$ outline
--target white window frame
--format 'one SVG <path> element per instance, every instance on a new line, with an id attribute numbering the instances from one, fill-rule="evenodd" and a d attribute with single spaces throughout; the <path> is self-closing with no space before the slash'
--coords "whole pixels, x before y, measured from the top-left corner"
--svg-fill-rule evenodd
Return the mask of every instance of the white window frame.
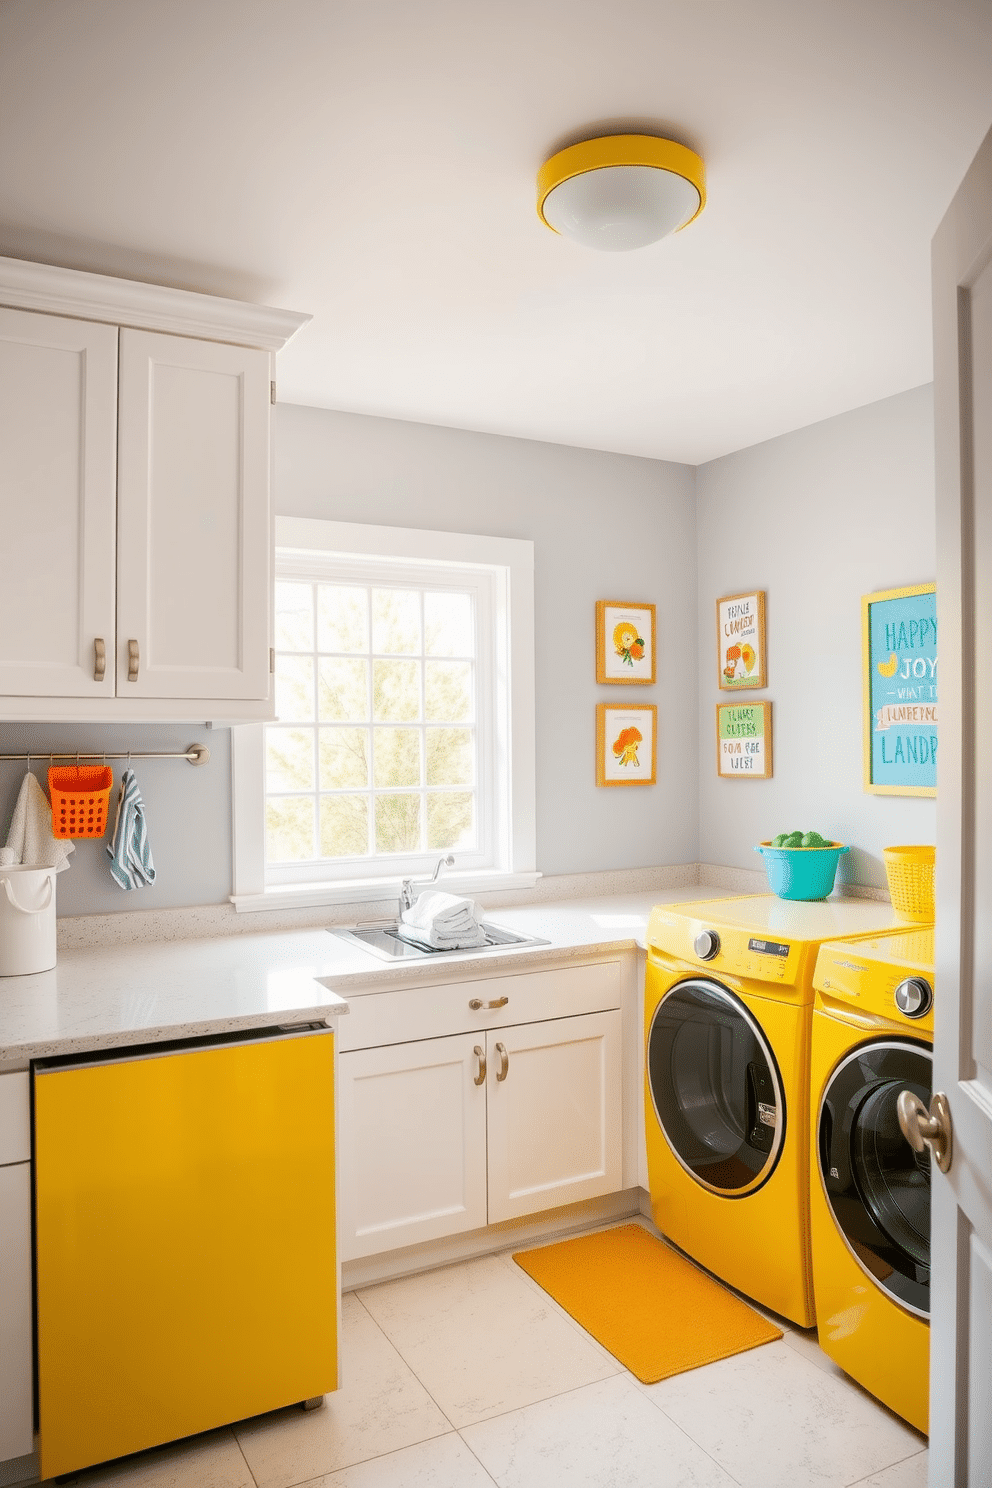
<path id="1" fill-rule="evenodd" d="M 464 892 L 532 887 L 540 875 L 536 871 L 535 788 L 534 554 L 531 541 L 301 518 L 276 517 L 275 544 L 278 549 L 334 555 L 344 561 L 380 559 L 398 568 L 434 565 L 487 570 L 492 574 L 497 761 L 486 807 L 492 861 L 484 867 L 446 872 L 445 887 Z M 264 825 L 264 724 L 232 727 L 234 906 L 241 912 L 393 898 L 407 872 L 392 865 L 389 873 L 360 878 L 301 879 L 290 883 L 266 883 Z"/>

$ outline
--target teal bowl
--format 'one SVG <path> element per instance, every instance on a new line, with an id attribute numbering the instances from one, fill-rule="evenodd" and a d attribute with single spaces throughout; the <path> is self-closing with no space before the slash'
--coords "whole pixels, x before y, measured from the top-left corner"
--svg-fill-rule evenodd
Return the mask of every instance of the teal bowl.
<path id="1" fill-rule="evenodd" d="M 766 841 L 753 849 L 763 856 L 770 887 L 775 894 L 786 900 L 809 901 L 825 899 L 833 890 L 838 862 L 841 855 L 851 850 L 848 846 L 834 843 L 822 848 L 776 848 Z"/>

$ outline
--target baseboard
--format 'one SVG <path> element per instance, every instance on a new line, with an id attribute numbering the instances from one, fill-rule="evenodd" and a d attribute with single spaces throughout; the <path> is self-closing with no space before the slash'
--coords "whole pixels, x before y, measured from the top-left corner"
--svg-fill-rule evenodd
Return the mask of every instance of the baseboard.
<path id="1" fill-rule="evenodd" d="M 486 1228 L 341 1263 L 341 1285 L 344 1292 L 386 1281 L 395 1280 L 466 1260 L 544 1241 L 559 1240 L 590 1229 L 644 1213 L 640 1189 L 630 1189 L 617 1194 L 542 1212 L 537 1215 L 493 1225 Z"/>

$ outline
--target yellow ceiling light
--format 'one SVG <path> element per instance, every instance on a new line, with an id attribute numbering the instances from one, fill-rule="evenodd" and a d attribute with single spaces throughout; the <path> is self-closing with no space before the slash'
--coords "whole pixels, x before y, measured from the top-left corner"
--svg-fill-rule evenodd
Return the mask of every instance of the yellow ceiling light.
<path id="1" fill-rule="evenodd" d="M 700 156 L 674 141 L 646 135 L 626 134 L 591 139 L 571 146 L 552 156 L 538 171 L 538 214 L 549 228 L 586 246 L 608 251 L 623 251 L 642 247 L 683 228 L 700 213 L 705 203 L 705 166 Z"/>

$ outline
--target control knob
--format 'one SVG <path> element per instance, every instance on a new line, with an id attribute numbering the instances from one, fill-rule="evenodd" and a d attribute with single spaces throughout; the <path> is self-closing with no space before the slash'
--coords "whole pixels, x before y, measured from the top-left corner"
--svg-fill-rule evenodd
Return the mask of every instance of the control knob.
<path id="1" fill-rule="evenodd" d="M 929 983 L 923 977 L 911 977 L 898 984 L 894 995 L 897 1008 L 908 1018 L 921 1018 L 931 1009 L 933 1001 L 933 992 Z"/>
<path id="2" fill-rule="evenodd" d="M 717 955 L 720 949 L 720 940 L 718 934 L 711 930 L 703 930 L 694 940 L 694 949 L 698 957 L 704 961 L 709 961 Z"/>

